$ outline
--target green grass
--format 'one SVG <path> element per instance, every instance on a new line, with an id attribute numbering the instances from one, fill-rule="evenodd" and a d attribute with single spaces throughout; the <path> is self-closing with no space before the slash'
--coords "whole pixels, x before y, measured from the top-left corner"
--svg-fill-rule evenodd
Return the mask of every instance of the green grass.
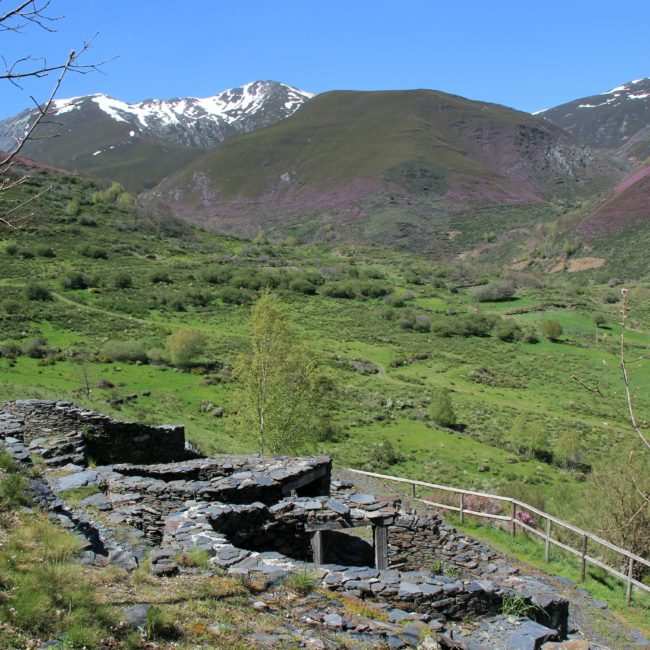
<path id="1" fill-rule="evenodd" d="M 593 599 L 607 602 L 609 607 L 629 624 L 639 629 L 645 637 L 650 636 L 650 595 L 635 588 L 631 607 L 627 606 L 625 600 L 626 587 L 624 582 L 616 578 L 599 568 L 587 565 L 586 578 L 584 583 L 580 583 L 580 562 L 572 555 L 555 547 L 551 546 L 551 557 L 548 563 L 544 561 L 544 544 L 526 533 L 519 533 L 513 539 L 509 532 L 501 528 L 482 524 L 474 518 L 469 518 L 461 525 L 457 516 L 450 514 L 449 518 L 458 529 L 477 539 L 483 540 L 499 551 L 517 558 L 548 573 L 569 579 L 588 592 Z"/>
<path id="2" fill-rule="evenodd" d="M 620 332 L 617 305 L 602 304 L 600 295 L 609 288 L 589 275 L 578 292 L 573 277 L 549 276 L 536 288 L 520 288 L 514 301 L 480 304 L 480 313 L 511 317 L 521 326 L 538 328 L 544 319 L 558 319 L 565 330 L 560 342 L 508 343 L 489 336 L 440 336 L 401 328 L 400 320 L 411 314 L 450 324 L 478 309 L 468 286 L 499 275 L 502 269 L 434 261 L 376 246 L 258 244 L 152 221 L 151 217 L 113 204 L 94 204 L 90 198 L 98 187 L 86 179 L 55 177 L 55 189 L 38 203 L 37 215 L 24 232 L 5 233 L 0 245 L 0 345 L 24 347 L 37 336 L 48 341 L 45 360 L 12 353 L 0 356 L 0 390 L 6 399 L 30 396 L 72 400 L 126 420 L 185 423 L 189 440 L 206 452 L 255 452 L 254 440 L 232 434 L 230 425 L 235 407 L 230 370 L 237 354 L 246 350 L 250 307 L 224 303 L 218 295 L 229 280 L 210 285 L 205 278 L 206 268 L 229 269 L 239 277 L 260 277 L 278 285 L 276 291 L 288 307 L 296 331 L 319 352 L 323 371 L 336 386 L 330 416 L 342 433 L 331 440 L 317 440 L 309 450 L 332 454 L 337 465 L 363 467 L 425 480 L 494 492 L 513 492 L 557 515 L 585 524 L 591 515 L 582 504 L 587 487 L 585 476 L 550 463 L 513 454 L 507 439 L 513 422 L 521 414 L 548 430 L 551 448 L 566 430 L 579 430 L 586 464 L 623 458 L 637 440 L 605 425 L 613 416 L 600 399 L 584 390 L 572 376 L 601 387 L 624 407 L 616 360 L 609 354 Z M 106 343 L 131 342 L 147 352 L 164 349 L 166 336 L 183 327 L 198 329 L 208 340 L 193 369 L 177 369 L 166 363 L 136 364 L 105 358 Z M 399 295 L 412 294 L 402 307 L 392 308 L 381 298 L 336 299 L 322 295 L 319 285 L 314 296 L 290 290 L 290 279 L 313 273 L 319 282 L 342 281 L 355 284 L 377 275 Z M 632 306 L 636 330 L 627 335 L 633 354 L 642 354 L 649 344 L 650 312 L 643 298 L 649 287 L 636 281 Z M 457 431 L 431 426 L 426 417 L 433 392 L 448 389 L 460 426 Z M 636 364 L 631 370 L 639 416 L 650 411 L 650 364 Z M 77 270 L 86 274 L 96 286 L 78 291 L 61 288 L 60 275 Z M 50 288 L 52 301 L 27 300 L 24 287 L 33 279 Z M 23 259 L 6 251 L 11 244 L 35 251 L 47 244 L 56 256 Z M 95 227 L 64 214 L 63 206 L 74 198 Z M 107 259 L 89 259 L 78 252 L 85 244 L 106 250 Z M 117 270 L 131 275 L 131 288 L 116 289 L 111 279 Z M 375 374 L 356 373 L 349 363 L 355 359 L 375 364 Z M 38 173 L 30 186 L 21 186 L 22 197 L 52 177 Z M 597 311 L 605 314 L 610 328 L 597 330 L 591 316 Z M 196 305 L 189 300 L 196 291 L 208 294 L 207 302 Z M 167 273 L 170 282 L 153 284 L 151 276 Z M 18 305 L 16 314 L 2 308 L 6 300 Z M 542 305 L 567 305 L 517 314 Z M 208 406 L 223 408 L 223 417 L 215 417 Z M 90 394 L 86 395 L 84 374 L 90 380 Z M 508 212 L 503 219 L 517 219 Z"/>

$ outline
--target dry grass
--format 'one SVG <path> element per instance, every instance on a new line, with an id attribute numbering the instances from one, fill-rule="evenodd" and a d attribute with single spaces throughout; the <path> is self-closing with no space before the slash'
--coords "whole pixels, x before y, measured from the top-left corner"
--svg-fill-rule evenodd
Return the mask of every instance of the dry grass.
<path id="1" fill-rule="evenodd" d="M 370 602 L 349 596 L 343 596 L 341 599 L 345 610 L 350 614 L 369 618 L 378 621 L 387 622 L 389 618 L 385 610 Z"/>

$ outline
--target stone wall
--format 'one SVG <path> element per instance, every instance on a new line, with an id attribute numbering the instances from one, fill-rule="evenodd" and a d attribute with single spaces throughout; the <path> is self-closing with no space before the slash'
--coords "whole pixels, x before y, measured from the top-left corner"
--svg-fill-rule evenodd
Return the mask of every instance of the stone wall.
<path id="1" fill-rule="evenodd" d="M 407 512 L 403 510 L 388 529 L 388 551 L 389 567 L 407 571 L 428 568 L 437 573 L 452 569 L 457 573 L 469 575 L 486 570 L 493 555 L 490 551 L 477 544 L 470 544 L 465 536 L 458 533 L 455 528 L 444 523 L 439 515 L 428 512 L 419 515 L 418 511 Z"/>
<path id="2" fill-rule="evenodd" d="M 67 402 L 29 399 L 5 402 L 3 408 L 24 421 L 26 441 L 28 443 L 41 436 L 49 436 L 53 434 L 71 434 L 80 435 L 85 445 L 85 459 L 91 458 L 99 465 L 128 462 L 133 463 L 163 463 L 183 460 L 186 456 L 184 427 L 172 425 L 155 426 L 114 420 L 107 416 L 82 409 Z"/>

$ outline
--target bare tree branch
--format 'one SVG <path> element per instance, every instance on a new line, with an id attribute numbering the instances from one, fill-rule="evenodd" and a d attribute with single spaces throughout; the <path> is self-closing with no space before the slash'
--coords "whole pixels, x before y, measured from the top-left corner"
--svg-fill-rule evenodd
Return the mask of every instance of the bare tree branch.
<path id="1" fill-rule="evenodd" d="M 31 55 L 19 58 L 9 65 L 3 57 L 5 69 L 0 75 L 0 81 L 6 81 L 21 89 L 20 81 L 29 78 L 40 79 L 56 74 L 57 78 L 45 102 L 41 103 L 31 98 L 36 107 L 35 117 L 26 129 L 23 135 L 17 138 L 14 147 L 0 159 L 0 193 L 16 188 L 26 180 L 27 176 L 11 179 L 8 175 L 20 153 L 28 142 L 55 137 L 59 134 L 36 135 L 35 131 L 39 125 L 60 123 L 55 120 L 45 119 L 54 114 L 54 99 L 58 92 L 66 75 L 70 72 L 85 74 L 95 71 L 101 71 L 100 67 L 112 59 L 108 59 L 97 63 L 79 64 L 79 59 L 90 49 L 97 33 L 90 40 L 86 41 L 80 49 L 71 51 L 63 63 L 49 65 L 45 58 Z M 52 24 L 63 17 L 47 14 L 52 0 L 20 0 L 13 8 L 0 15 L 0 32 L 8 31 L 22 33 L 26 26 L 35 26 L 48 32 L 55 31 Z M 51 188 L 46 188 L 30 198 L 0 214 L 0 225 L 14 229 L 21 227 L 32 215 L 16 218 L 16 214 L 24 207 L 44 194 Z"/>

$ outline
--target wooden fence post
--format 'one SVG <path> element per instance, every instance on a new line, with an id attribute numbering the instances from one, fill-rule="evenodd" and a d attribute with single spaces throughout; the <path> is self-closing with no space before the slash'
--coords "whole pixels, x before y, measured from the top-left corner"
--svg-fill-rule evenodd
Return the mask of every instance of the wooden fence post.
<path id="1" fill-rule="evenodd" d="M 463 524 L 464 522 L 464 495 L 461 491 L 460 496 L 460 523 Z"/>
<path id="2" fill-rule="evenodd" d="M 582 541 L 581 558 L 580 583 L 584 583 L 586 576 L 586 559 L 587 545 L 588 539 L 586 535 L 583 535 Z"/>
<path id="3" fill-rule="evenodd" d="M 550 518 L 547 518 L 546 523 L 545 551 L 545 562 L 549 563 L 550 559 L 550 550 L 551 528 L 551 522 Z"/>
<path id="4" fill-rule="evenodd" d="M 412 497 L 415 498 L 416 496 L 416 485 L 414 484 L 412 484 Z"/>
<path id="5" fill-rule="evenodd" d="M 634 563 L 634 559 L 630 556 L 629 560 L 627 581 L 626 596 L 626 605 L 630 606 L 631 602 L 632 592 L 632 583 Z"/>
<path id="6" fill-rule="evenodd" d="M 517 511 L 516 509 L 516 505 L 513 501 L 512 504 L 512 520 L 511 518 L 512 524 L 511 534 L 513 538 L 514 538 L 516 534 L 516 515 Z"/>

